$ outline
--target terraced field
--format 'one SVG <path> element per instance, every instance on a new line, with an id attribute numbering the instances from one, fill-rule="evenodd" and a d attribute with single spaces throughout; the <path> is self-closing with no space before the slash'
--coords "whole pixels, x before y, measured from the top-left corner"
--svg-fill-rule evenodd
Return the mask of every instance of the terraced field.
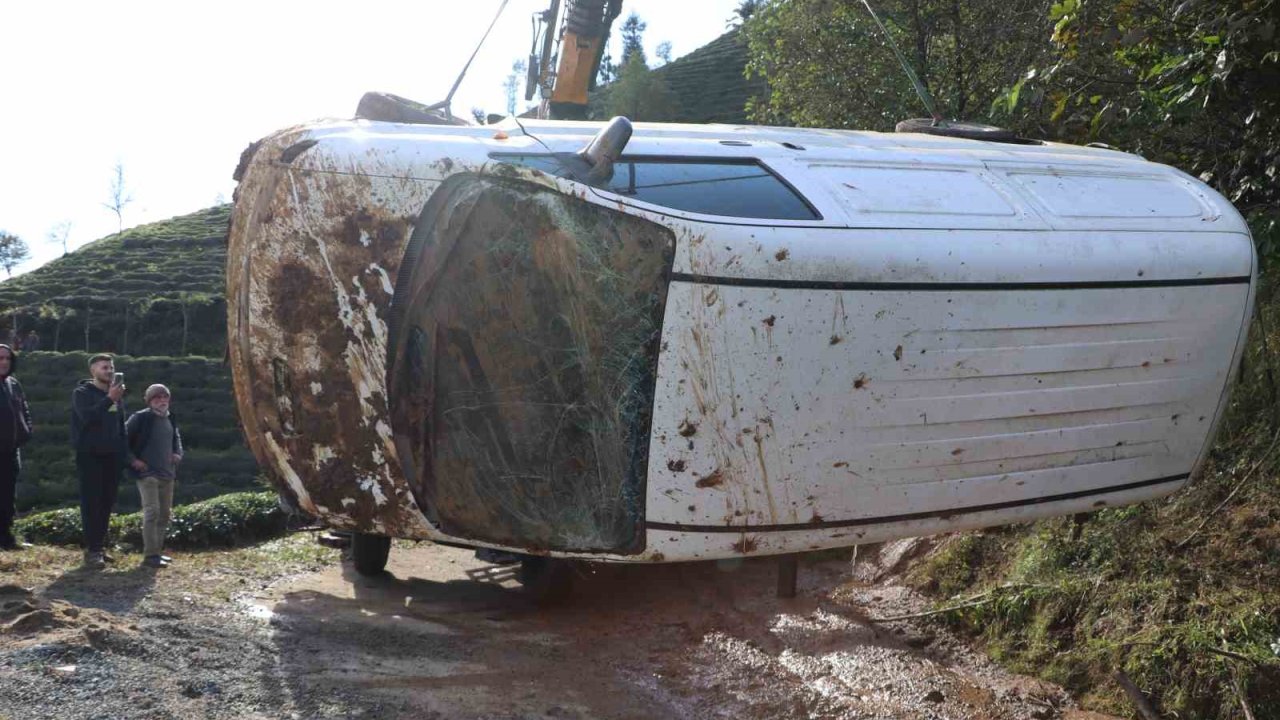
<path id="1" fill-rule="evenodd" d="M 22 335 L 34 327 L 42 339 L 42 350 L 102 350 L 150 355 L 202 355 L 221 358 L 225 345 L 225 244 L 231 205 L 222 205 L 157 223 L 140 226 L 94 241 L 33 271 L 0 284 L 0 328 L 15 326 Z"/>

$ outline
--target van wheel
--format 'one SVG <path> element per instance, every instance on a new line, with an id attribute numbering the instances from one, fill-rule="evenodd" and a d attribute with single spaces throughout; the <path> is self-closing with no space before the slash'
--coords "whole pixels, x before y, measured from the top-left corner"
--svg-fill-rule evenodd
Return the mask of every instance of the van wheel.
<path id="1" fill-rule="evenodd" d="M 352 537 L 351 553 L 356 571 L 365 576 L 375 576 L 381 574 L 385 569 L 388 560 L 391 541 L 391 537 L 360 533 L 354 533 Z"/>
<path id="2" fill-rule="evenodd" d="M 573 571 L 569 562 L 561 559 L 542 557 L 527 557 L 521 561 L 521 565 L 517 578 L 522 585 L 525 595 L 537 604 L 544 605 L 559 603 L 567 599 L 572 592 L 573 578 Z"/>

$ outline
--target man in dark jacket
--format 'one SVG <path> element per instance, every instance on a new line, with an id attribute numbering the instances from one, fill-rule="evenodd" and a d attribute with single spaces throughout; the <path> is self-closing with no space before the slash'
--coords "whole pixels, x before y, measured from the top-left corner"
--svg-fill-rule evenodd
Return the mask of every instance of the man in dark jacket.
<path id="1" fill-rule="evenodd" d="M 0 343 L 0 550 L 13 550 L 22 547 L 12 533 L 12 523 L 15 516 L 16 483 L 21 466 L 20 447 L 30 439 L 33 427 L 29 407 L 20 384 L 13 375 L 17 367 L 17 354 L 10 346 Z"/>
<path id="2" fill-rule="evenodd" d="M 170 520 L 176 472 L 183 455 L 181 436 L 171 410 L 171 393 L 164 384 L 153 384 L 145 390 L 144 398 L 148 407 L 133 414 L 126 423 L 131 470 L 137 479 L 143 515 L 144 565 L 156 568 L 166 567 L 173 559 L 161 553 Z"/>
<path id="3" fill-rule="evenodd" d="M 92 356 L 89 363 L 91 379 L 82 381 L 72 393 L 71 440 L 75 451 L 80 493 L 81 515 L 85 538 L 85 566 L 101 569 L 105 563 L 114 561 L 105 551 L 109 520 L 116 501 L 123 467 L 127 457 L 125 427 L 124 384 L 113 382 L 115 371 L 113 356 L 106 354 Z"/>

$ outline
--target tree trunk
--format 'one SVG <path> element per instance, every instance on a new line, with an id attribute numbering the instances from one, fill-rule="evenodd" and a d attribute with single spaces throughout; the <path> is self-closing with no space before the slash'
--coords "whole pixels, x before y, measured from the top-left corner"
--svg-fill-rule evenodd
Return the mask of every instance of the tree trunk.
<path id="1" fill-rule="evenodd" d="M 131 317 L 130 308 L 131 310 L 130 304 L 126 302 L 124 306 L 124 329 L 121 347 L 121 355 L 128 355 L 128 341 Z"/>
<path id="2" fill-rule="evenodd" d="M 60 346 L 60 334 L 63 318 L 57 316 L 55 326 L 55 334 L 53 352 L 60 352 L 59 348 Z"/>
<path id="3" fill-rule="evenodd" d="M 91 322 L 91 306 L 86 303 L 85 310 L 85 326 L 84 330 L 85 352 L 90 352 L 90 346 L 89 341 Z"/>
<path id="4" fill-rule="evenodd" d="M 187 347 L 189 320 L 189 315 L 190 315 L 188 303 L 184 302 L 181 305 L 183 321 L 183 330 L 182 335 L 181 350 L 180 354 L 184 357 L 187 353 Z"/>

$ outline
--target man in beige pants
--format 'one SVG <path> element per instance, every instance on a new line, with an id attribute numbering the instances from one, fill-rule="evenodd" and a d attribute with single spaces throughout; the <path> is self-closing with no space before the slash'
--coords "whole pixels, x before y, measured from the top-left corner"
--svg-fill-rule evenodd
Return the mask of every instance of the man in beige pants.
<path id="1" fill-rule="evenodd" d="M 163 546 L 170 520 L 176 471 L 183 454 L 181 438 L 176 422 L 170 411 L 171 395 L 167 387 L 159 383 L 147 387 L 144 397 L 148 407 L 131 415 L 126 424 L 129 453 L 129 465 L 136 475 L 143 511 L 144 564 L 156 568 L 166 567 L 172 559 L 162 554 Z"/>

